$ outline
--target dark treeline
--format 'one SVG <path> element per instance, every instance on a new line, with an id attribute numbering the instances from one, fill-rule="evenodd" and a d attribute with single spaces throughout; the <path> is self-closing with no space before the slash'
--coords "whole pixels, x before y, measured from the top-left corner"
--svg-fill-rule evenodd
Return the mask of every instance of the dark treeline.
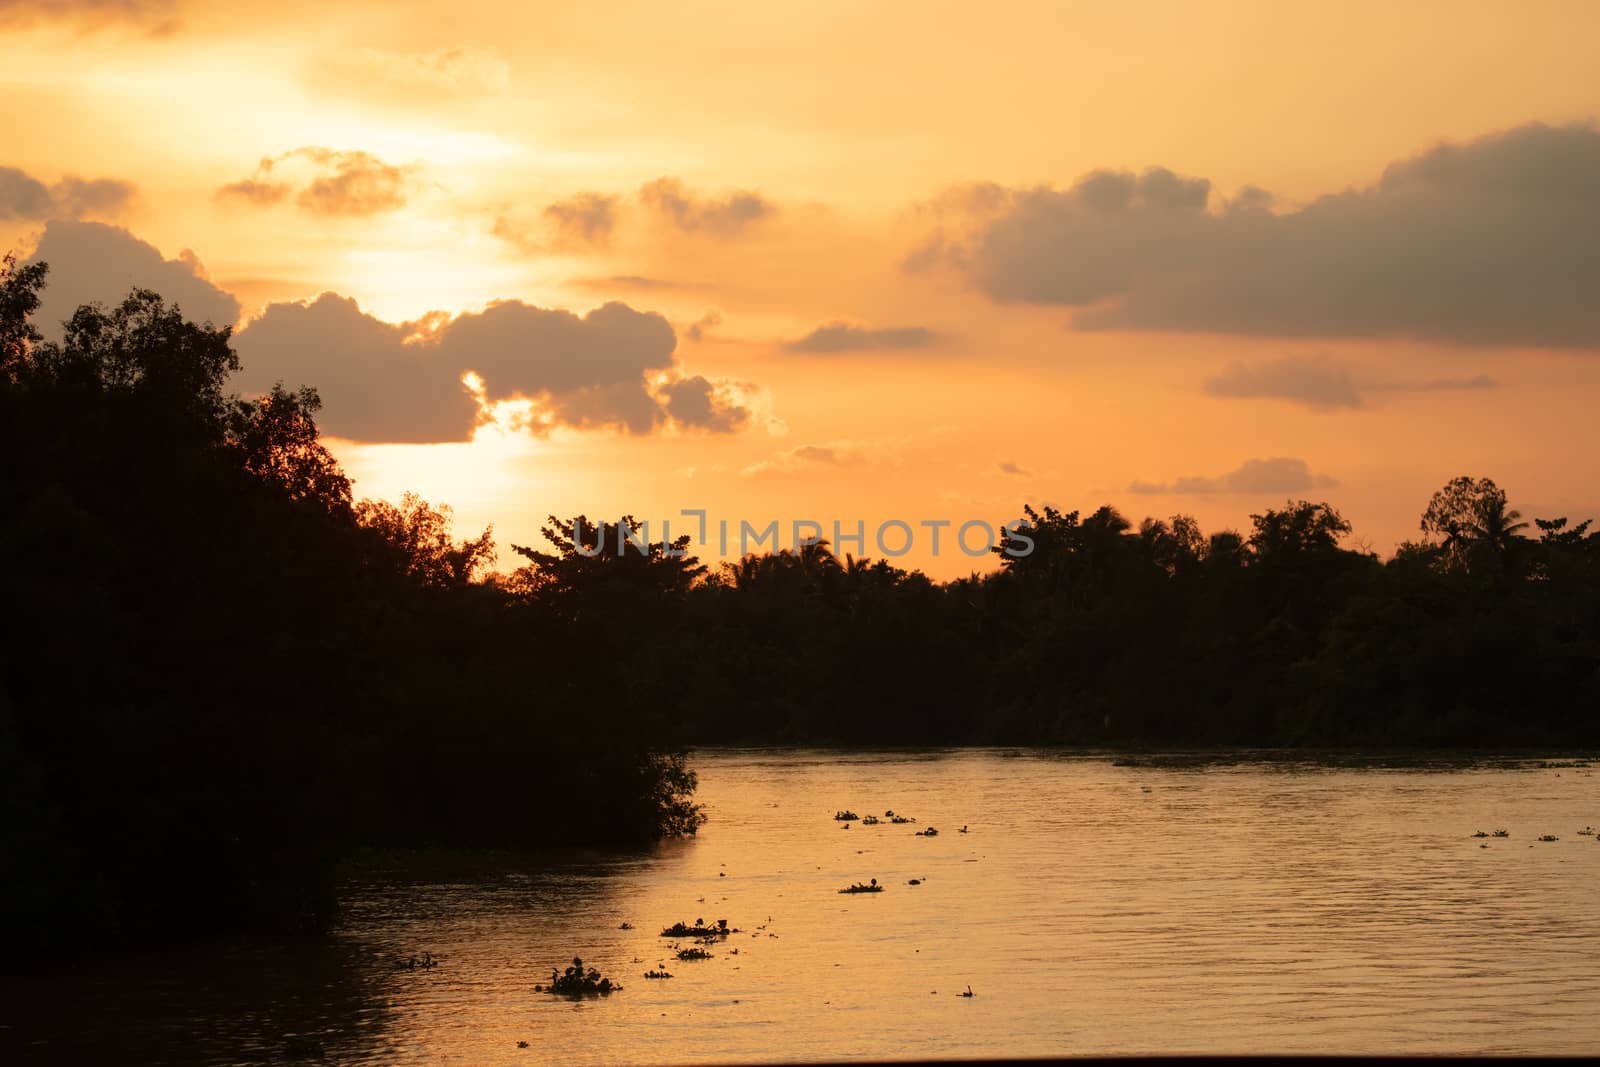
<path id="1" fill-rule="evenodd" d="M 1250 531 L 1203 534 L 1187 516 L 1133 525 L 1110 507 L 1090 513 L 1024 510 L 1033 551 L 986 574 L 946 583 L 814 545 L 709 568 L 691 555 L 688 538 L 617 552 L 617 526 L 551 518 L 548 550 L 512 546 L 526 565 L 495 575 L 491 534 L 454 540 L 447 512 L 417 499 L 361 502 L 316 433 L 317 394 L 307 387 L 244 400 L 225 391 L 236 362 L 227 331 L 192 324 L 144 290 L 114 309 L 80 308 L 58 344 L 43 341 L 31 322 L 45 270 L 6 263 L 0 284 L 0 579 L 11 635 L 0 646 L 0 922 L 23 956 L 57 947 L 258 925 L 315 926 L 329 915 L 334 862 L 357 845 L 535 846 L 648 840 L 698 824 L 681 746 L 718 743 L 1435 746 L 1588 746 L 1600 743 L 1600 536 L 1556 518 L 1525 525 L 1492 481 L 1457 478 L 1426 503 L 1421 538 L 1386 561 L 1347 547 L 1351 528 L 1328 503 L 1293 502 L 1252 517 Z"/>
<path id="2" fill-rule="evenodd" d="M 1098 746 L 1538 747 L 1600 744 L 1600 535 L 1558 519 L 1524 523 L 1492 480 L 1462 477 L 1435 493 L 1420 523 L 1426 539 L 1404 545 L 1391 561 L 1343 546 L 1351 527 L 1328 503 L 1295 502 L 1251 516 L 1251 532 L 1204 535 L 1191 517 L 1132 523 L 1108 506 L 1091 513 L 1025 510 L 1026 556 L 1022 542 L 1002 542 L 999 571 L 941 584 L 881 561 L 840 560 L 822 544 L 739 560 L 709 573 L 655 545 L 647 561 L 632 547 L 617 559 L 615 528 L 581 523 L 592 560 L 575 552 L 573 522 L 555 522 L 546 532 L 571 574 L 551 585 L 551 557 L 518 548 L 537 565 L 512 577 L 530 598 L 566 612 L 597 597 L 616 618 L 637 617 L 649 604 L 653 626 L 624 647 L 626 670 L 639 672 L 685 739 L 698 743 L 773 742 L 871 744 L 1035 743 Z"/>

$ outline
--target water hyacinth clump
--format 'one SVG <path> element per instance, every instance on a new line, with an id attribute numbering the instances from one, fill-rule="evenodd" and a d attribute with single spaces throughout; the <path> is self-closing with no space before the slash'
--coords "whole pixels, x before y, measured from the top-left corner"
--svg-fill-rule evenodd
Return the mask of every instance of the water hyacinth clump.
<path id="1" fill-rule="evenodd" d="M 869 884 L 855 883 L 848 887 L 839 890 L 839 894 L 848 894 L 873 893 L 882 892 L 884 887 L 879 884 L 876 878 L 872 878 Z"/>
<path id="2" fill-rule="evenodd" d="M 697 918 L 692 926 L 680 921 L 662 930 L 660 936 L 677 938 L 690 937 L 701 939 L 725 937 L 732 933 L 741 932 L 736 928 L 730 928 L 727 919 L 717 919 L 715 925 L 707 926 L 702 918 Z"/>
<path id="3" fill-rule="evenodd" d="M 703 948 L 697 947 L 690 947 L 678 950 L 676 957 L 680 960 L 688 961 L 703 960 L 713 958 L 713 954 Z"/>
<path id="4" fill-rule="evenodd" d="M 621 990 L 621 986 L 602 976 L 596 968 L 590 966 L 586 971 L 581 957 L 574 957 L 572 965 L 560 973 L 553 968 L 549 986 L 535 985 L 535 992 L 545 991 L 554 994 L 571 996 L 606 995 Z"/>

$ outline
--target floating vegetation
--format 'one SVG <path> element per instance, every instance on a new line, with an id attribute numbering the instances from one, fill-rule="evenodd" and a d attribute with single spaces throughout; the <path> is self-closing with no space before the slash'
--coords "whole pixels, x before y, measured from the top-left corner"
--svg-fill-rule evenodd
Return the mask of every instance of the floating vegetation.
<path id="1" fill-rule="evenodd" d="M 740 932 L 737 928 L 730 928 L 726 919 L 718 919 L 714 926 L 705 926 L 702 918 L 697 918 L 692 927 L 680 921 L 662 930 L 660 936 L 667 937 L 692 937 L 702 939 L 711 939 L 725 937 L 730 934 Z"/>
<path id="2" fill-rule="evenodd" d="M 926 829 L 916 832 L 915 836 L 933 837 L 938 835 L 938 830 L 934 827 L 930 825 Z"/>
<path id="3" fill-rule="evenodd" d="M 644 978 L 656 980 L 663 979 L 670 979 L 674 977 L 671 973 L 663 969 L 653 969 L 642 974 Z"/>
<path id="4" fill-rule="evenodd" d="M 625 931 L 634 929 L 634 925 L 629 922 L 625 921 L 619 925 L 618 929 Z"/>
<path id="5" fill-rule="evenodd" d="M 698 960 L 703 960 L 713 958 L 713 954 L 703 948 L 691 946 L 677 951 L 676 956 L 679 960 L 689 961 Z"/>
<path id="6" fill-rule="evenodd" d="M 899 825 L 907 824 L 916 822 L 915 818 L 896 815 L 891 815 L 890 819 L 891 823 Z"/>
<path id="7" fill-rule="evenodd" d="M 843 809 L 838 811 L 834 817 L 836 821 L 853 821 L 861 818 L 855 813 L 847 809 Z"/>
<path id="8" fill-rule="evenodd" d="M 964 998 L 973 998 L 975 995 L 972 990 L 970 984 L 969 984 L 964 992 L 957 995 Z"/>
<path id="9" fill-rule="evenodd" d="M 1595 828 L 1591 826 L 1586 826 L 1586 827 L 1576 832 L 1580 835 L 1587 836 L 1594 836 L 1598 833 Z"/>
<path id="10" fill-rule="evenodd" d="M 876 815 L 869 815 L 862 819 L 861 821 L 863 825 L 878 825 L 882 822 Z"/>
<path id="11" fill-rule="evenodd" d="M 842 894 L 877 893 L 883 891 L 884 887 L 879 884 L 876 878 L 872 878 L 869 884 L 855 883 L 848 887 L 837 891 Z"/>
<path id="12" fill-rule="evenodd" d="M 535 992 L 545 991 L 553 994 L 570 996 L 607 995 L 623 988 L 602 975 L 593 966 L 585 970 L 581 957 L 574 957 L 572 965 L 560 973 L 553 969 L 550 984 L 546 986 L 535 985 Z"/>
<path id="13" fill-rule="evenodd" d="M 907 884 L 911 886 L 917 886 L 923 883 L 921 879 L 914 878 L 909 880 Z"/>
<path id="14" fill-rule="evenodd" d="M 1503 829 L 1499 829 L 1493 832 L 1492 836 L 1496 838 L 1509 838 L 1509 831 Z"/>
<path id="15" fill-rule="evenodd" d="M 1554 842 L 1559 840 L 1558 836 L 1551 834 L 1544 834 L 1537 839 L 1542 842 Z"/>
<path id="16" fill-rule="evenodd" d="M 405 970 L 430 969 L 437 966 L 437 961 L 425 950 L 420 957 L 414 956 L 398 962 L 398 967 Z"/>
<path id="17" fill-rule="evenodd" d="M 1475 838 L 1484 838 L 1489 836 L 1488 832 L 1480 831 L 1475 832 L 1472 836 Z"/>

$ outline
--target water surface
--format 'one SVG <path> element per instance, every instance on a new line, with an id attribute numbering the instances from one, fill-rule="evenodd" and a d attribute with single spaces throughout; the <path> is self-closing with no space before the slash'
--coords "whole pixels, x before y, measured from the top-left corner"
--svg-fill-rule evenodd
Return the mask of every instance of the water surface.
<path id="1" fill-rule="evenodd" d="M 434 862 L 364 870 L 346 885 L 346 912 L 334 936 L 314 943 L 244 943 L 143 957 L 8 989 L 0 1039 L 30 1060 L 266 1064 L 321 1048 L 329 1060 L 457 1064 L 765 1062 L 850 1058 L 1223 1053 L 1579 1054 L 1600 1052 L 1599 842 L 1579 830 L 1600 822 L 1600 794 L 1591 768 L 1575 761 L 1489 765 L 1341 766 L 1318 761 L 1139 761 L 991 749 L 932 753 L 706 752 L 695 758 L 709 821 L 698 836 L 639 855 Z M 533 991 L 576 953 L 624 985 L 615 996 L 575 1002 Z M 678 962 L 660 928 L 697 917 L 741 928 L 701 962 Z M 832 815 L 846 806 L 863 815 L 894 809 L 916 824 L 843 827 Z M 839 895 L 838 888 L 875 877 L 888 888 L 880 894 Z M 395 962 L 428 951 L 440 962 L 433 970 L 402 970 Z M 659 965 L 676 976 L 661 982 L 640 977 Z M 1473 838 L 1504 827 L 1509 838 Z"/>

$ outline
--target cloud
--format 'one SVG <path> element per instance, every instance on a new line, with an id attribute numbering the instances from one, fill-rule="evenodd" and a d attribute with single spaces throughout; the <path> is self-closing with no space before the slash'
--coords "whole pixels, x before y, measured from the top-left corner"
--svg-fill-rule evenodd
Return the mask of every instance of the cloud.
<path id="1" fill-rule="evenodd" d="M 1030 472 L 1013 461 L 1001 461 L 998 465 L 999 470 L 1003 473 L 1015 476 L 1029 476 Z"/>
<path id="2" fill-rule="evenodd" d="M 617 222 L 618 196 L 584 192 L 548 205 L 542 212 L 540 222 L 532 226 L 519 224 L 506 214 L 497 217 L 492 231 L 493 235 L 512 244 L 525 254 L 532 255 L 589 248 L 601 248 L 608 245 Z"/>
<path id="3" fill-rule="evenodd" d="M 739 431 L 749 420 L 752 412 L 742 404 L 740 397 L 698 374 L 667 385 L 663 389 L 667 414 L 681 426 L 702 429 L 712 432 L 729 433 Z"/>
<path id="4" fill-rule="evenodd" d="M 787 343 L 784 347 L 788 352 L 810 354 L 830 354 L 851 351 L 920 349 L 930 347 L 937 339 L 935 334 L 923 327 L 868 328 L 836 321 L 816 328 L 803 338 Z"/>
<path id="5" fill-rule="evenodd" d="M 1303 459 L 1277 457 L 1277 458 L 1247 460 L 1237 469 L 1216 477 L 1191 476 L 1178 478 L 1175 482 L 1155 484 L 1136 481 L 1130 485 L 1130 491 L 1139 494 L 1255 494 L 1304 492 L 1311 489 L 1336 487 L 1339 483 L 1325 475 L 1312 473 Z"/>
<path id="6" fill-rule="evenodd" d="M 1369 393 L 1492 389 L 1496 383 L 1486 374 L 1465 378 L 1439 378 L 1419 380 L 1391 379 L 1362 379 L 1348 367 L 1325 355 L 1292 355 L 1273 360 L 1231 363 L 1220 373 L 1205 380 L 1204 389 L 1209 395 L 1231 398 L 1268 398 L 1289 400 L 1319 411 L 1361 408 Z"/>
<path id="7" fill-rule="evenodd" d="M 342 49 L 319 56 L 306 70 L 307 78 L 314 86 L 377 101 L 415 106 L 455 102 L 467 97 L 493 95 L 507 89 L 512 66 L 504 59 L 492 52 L 461 46 L 422 52 L 395 52 L 370 47 Z"/>
<path id="8" fill-rule="evenodd" d="M 51 266 L 37 319 L 47 337 L 59 337 L 59 324 L 84 303 L 99 302 L 110 306 L 120 302 L 134 286 L 154 290 L 193 321 L 209 321 L 218 326 L 232 326 L 239 317 L 240 305 L 232 295 L 211 284 L 194 252 L 186 250 L 175 260 L 166 260 L 158 249 L 122 228 L 94 222 L 59 220 L 49 221 L 29 261 L 45 261 Z"/>
<path id="9" fill-rule="evenodd" d="M 361 311 L 356 301 L 326 292 L 310 303 L 274 303 L 237 335 L 235 343 L 243 367 L 234 384 L 247 391 L 264 392 L 279 380 L 293 387 L 305 384 L 316 386 L 323 400 L 322 427 L 329 433 L 359 440 L 393 442 L 426 442 L 467 440 L 478 420 L 479 405 L 461 381 L 465 369 L 435 345 L 422 343 L 426 336 L 421 324 L 389 324 Z"/>
<path id="10" fill-rule="evenodd" d="M 639 193 L 640 201 L 684 232 L 704 232 L 715 237 L 732 237 L 742 232 L 750 225 L 772 216 L 778 211 L 775 204 L 752 191 L 737 191 L 720 200 L 696 196 L 687 191 L 679 179 L 664 177 L 641 186 Z"/>
<path id="11" fill-rule="evenodd" d="M 277 203 L 286 197 L 291 190 L 290 184 L 262 181 L 251 179 L 244 179 L 237 182 L 227 184 L 219 188 L 216 195 L 219 200 L 236 199 L 260 206 L 266 206 Z"/>
<path id="12" fill-rule="evenodd" d="M 1375 183 L 1279 210 L 1267 192 L 1249 186 L 1228 200 L 1214 196 L 1209 182 L 1156 167 L 1141 174 L 1096 170 L 1070 187 L 1000 190 L 986 185 L 935 205 L 942 227 L 907 262 L 912 269 L 946 263 L 995 300 L 1072 307 L 1078 329 L 1189 331 L 1287 337 L 1392 337 L 1471 345 L 1600 347 L 1600 197 L 1600 133 L 1591 123 L 1556 127 L 1533 123 L 1459 145 L 1445 144 L 1389 166 Z M 956 237 L 942 232 L 946 221 L 959 227 Z"/>
<path id="13" fill-rule="evenodd" d="M 752 477 L 777 473 L 788 473 L 809 467 L 826 466 L 839 466 L 859 462 L 860 456 L 857 446 L 849 441 L 824 445 L 805 445 L 779 453 L 768 459 L 747 466 L 741 470 L 741 476 Z"/>
<path id="14" fill-rule="evenodd" d="M 88 216 L 116 217 L 128 207 L 136 195 L 135 186 L 130 182 L 114 179 L 85 179 L 70 174 L 49 186 L 16 167 L 0 166 L 0 220 L 19 219 L 25 220 L 76 219 Z"/>
<path id="15" fill-rule="evenodd" d="M 115 26 L 136 28 L 152 36 L 169 34 L 178 28 L 178 3 L 174 0 L 0 0 L 0 24 L 27 27 L 40 23 L 57 22 L 67 23 L 84 32 Z"/>
<path id="16" fill-rule="evenodd" d="M 323 422 L 329 433 L 368 442 L 435 442 L 465 440 L 496 403 L 520 399 L 533 402 L 522 424 L 539 433 L 558 426 L 579 429 L 614 428 L 643 435 L 666 425 L 724 433 L 740 429 L 749 417 L 735 388 L 700 377 L 684 377 L 675 362 L 676 337 L 664 317 L 611 302 L 582 316 L 508 300 L 453 317 L 439 312 L 410 323 L 390 324 L 362 311 L 353 300 L 326 292 L 314 302 L 273 303 L 236 338 L 242 363 L 239 387 L 262 392 L 276 381 L 317 386 L 325 402 Z"/>
<path id="17" fill-rule="evenodd" d="M 545 208 L 543 215 L 554 227 L 559 237 L 570 242 L 588 244 L 604 244 L 610 237 L 616 222 L 617 196 L 589 192 L 578 194 L 566 200 L 555 202 Z"/>
<path id="18" fill-rule="evenodd" d="M 700 342 L 708 336 L 711 330 L 723 323 L 722 314 L 714 309 L 708 311 L 698 320 L 689 326 L 686 333 L 691 341 Z"/>
<path id="19" fill-rule="evenodd" d="M 275 157 L 262 158 L 253 177 L 221 186 L 215 194 L 219 200 L 238 200 L 257 206 L 268 206 L 283 200 L 299 184 L 295 202 L 300 209 L 315 214 L 338 216 L 366 216 L 403 207 L 406 202 L 406 169 L 388 164 L 365 151 L 340 151 L 318 146 L 304 146 Z M 290 180 L 272 180 L 286 168 L 291 172 Z"/>
<path id="20" fill-rule="evenodd" d="M 1208 394 L 1220 397 L 1247 397 L 1288 399 L 1318 410 L 1361 407 L 1361 393 L 1348 369 L 1324 355 L 1290 356 L 1279 359 L 1253 363 L 1233 362 L 1219 374 L 1207 379 L 1203 387 Z"/>

